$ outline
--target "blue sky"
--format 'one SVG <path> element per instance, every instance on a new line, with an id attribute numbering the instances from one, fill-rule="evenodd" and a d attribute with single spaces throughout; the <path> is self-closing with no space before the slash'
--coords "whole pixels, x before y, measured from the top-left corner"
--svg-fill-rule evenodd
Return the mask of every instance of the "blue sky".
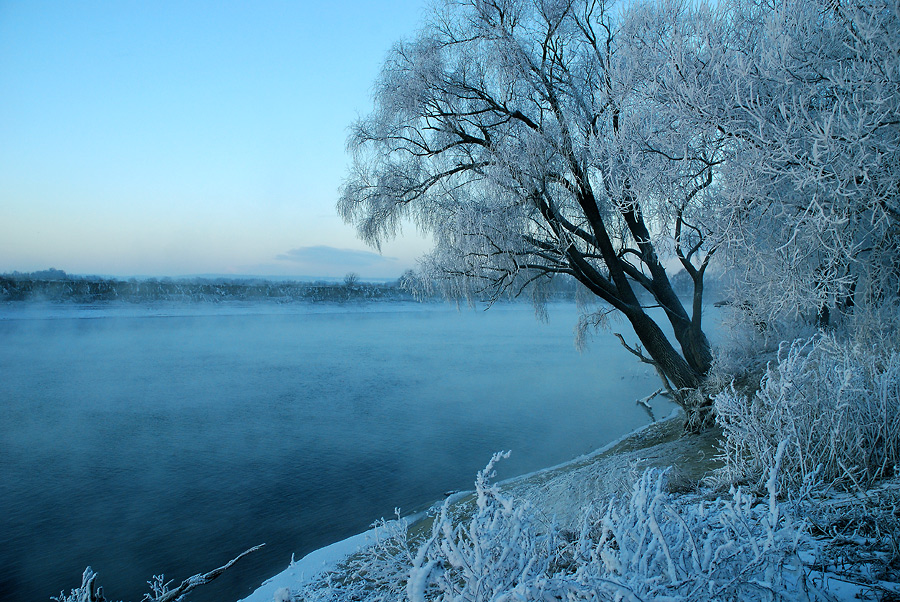
<path id="1" fill-rule="evenodd" d="M 414 33 L 423 18 L 426 0 L 254 2 L 89 1 L 0 0 L 0 272 L 56 268 L 79 274 L 170 276 L 208 274 L 341 276 L 351 270 L 371 278 L 400 276 L 429 245 L 410 228 L 377 258 L 334 213 L 337 192 L 349 161 L 344 148 L 349 124 L 371 107 L 371 88 L 391 44 Z"/>

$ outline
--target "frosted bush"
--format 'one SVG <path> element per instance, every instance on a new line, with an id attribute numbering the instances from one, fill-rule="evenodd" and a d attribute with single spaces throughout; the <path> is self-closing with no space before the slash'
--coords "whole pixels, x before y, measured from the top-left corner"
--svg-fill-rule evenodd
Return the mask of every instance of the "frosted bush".
<path id="1" fill-rule="evenodd" d="M 753 378 L 758 382 L 760 375 L 764 373 L 768 362 L 776 358 L 782 342 L 810 338 L 818 332 L 815 326 L 804 320 L 792 320 L 784 319 L 763 321 L 760 316 L 754 315 L 752 306 L 744 306 L 721 310 L 722 332 L 716 346 L 714 367 L 710 375 L 724 382 L 714 383 L 719 386 L 719 390 L 726 388 L 732 379 Z"/>
<path id="2" fill-rule="evenodd" d="M 759 391 L 749 398 L 730 387 L 715 397 L 715 413 L 725 433 L 722 448 L 725 465 L 719 476 L 729 482 L 750 482 L 761 486 L 766 467 L 772 464 L 779 442 L 788 439 L 791 445 L 779 478 L 794 490 L 815 477 L 829 484 L 834 481 L 861 487 L 892 474 L 900 461 L 900 355 L 895 351 L 880 352 L 876 349 L 839 341 L 833 336 L 818 335 L 810 339 L 781 345 L 776 363 L 767 368 Z"/>
<path id="3" fill-rule="evenodd" d="M 545 581 L 549 574 L 551 553 L 555 548 L 555 530 L 539 523 L 527 504 L 517 504 L 502 494 L 496 484 L 490 484 L 494 465 L 501 458 L 508 457 L 508 453 L 495 455 L 483 471 L 479 472 L 476 481 L 475 511 L 467 522 L 453 520 L 450 502 L 444 503 L 434 523 L 431 535 L 419 549 L 411 568 L 407 589 L 408 599 L 412 602 L 423 602 L 427 600 L 493 600 L 516 599 L 516 595 L 531 600 L 534 596 L 525 594 Z"/>
<path id="4" fill-rule="evenodd" d="M 636 484 L 629 500 L 611 502 L 599 520 L 588 519 L 575 544 L 578 568 L 572 577 L 588 591 L 602 592 L 601 600 L 793 600 L 803 597 L 802 576 L 797 550 L 803 530 L 793 523 L 776 499 L 775 483 L 772 479 L 768 501 L 764 504 L 741 489 L 732 489 L 730 497 L 707 501 L 697 498 L 678 498 L 664 491 L 664 473 L 649 469 Z"/>
<path id="5" fill-rule="evenodd" d="M 864 346 L 882 349 L 900 350 L 900 298 L 896 297 L 891 301 L 886 301 L 877 305 L 855 306 L 852 316 L 847 319 L 847 329 L 853 333 L 854 340 Z"/>
<path id="6" fill-rule="evenodd" d="M 741 489 L 732 489 L 730 497 L 713 501 L 667 493 L 664 472 L 650 469 L 642 474 L 627 497 L 614 499 L 601 507 L 586 509 L 580 529 L 560 532 L 534 507 L 506 496 L 497 486 L 489 483 L 494 463 L 502 456 L 496 456 L 478 476 L 474 501 L 463 505 L 445 502 L 435 516 L 430 533 L 422 536 L 417 548 L 399 531 L 349 562 L 351 566 L 298 593 L 302 600 L 352 600 L 366 601 L 407 600 L 414 602 L 557 600 L 579 601 L 668 600 L 673 602 L 733 599 L 750 600 L 793 600 L 825 597 L 807 585 L 796 551 L 804 530 L 792 522 L 777 498 L 776 465 L 768 482 L 768 499 L 761 502 Z M 390 559 L 384 553 L 392 548 L 397 553 Z"/>

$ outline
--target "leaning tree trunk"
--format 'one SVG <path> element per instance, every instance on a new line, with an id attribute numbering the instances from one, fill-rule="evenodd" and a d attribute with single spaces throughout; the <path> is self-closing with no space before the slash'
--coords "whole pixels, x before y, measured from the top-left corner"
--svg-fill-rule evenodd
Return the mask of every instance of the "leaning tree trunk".
<path id="1" fill-rule="evenodd" d="M 590 221 L 595 240 L 610 276 L 605 287 L 596 271 L 592 271 L 583 259 L 570 249 L 569 256 L 577 278 L 601 298 L 609 302 L 627 317 L 649 358 L 636 349 L 629 349 L 644 361 L 654 365 L 675 400 L 686 411 L 688 428 L 692 431 L 703 427 L 709 411 L 700 409 L 700 416 L 695 416 L 701 403 L 694 401 L 702 397 L 693 393 L 703 382 L 712 362 L 709 344 L 700 327 L 699 314 L 696 321 L 691 320 L 671 286 L 664 269 L 659 261 L 639 212 L 635 209 L 624 212 L 639 242 L 643 262 L 649 267 L 652 278 L 646 286 L 664 308 L 684 355 L 677 351 L 657 323 L 644 311 L 628 277 L 629 266 L 615 250 L 592 191 L 586 181 L 582 181 L 579 201 Z"/>
<path id="2" fill-rule="evenodd" d="M 712 402 L 698 390 L 706 378 L 707 372 L 695 369 L 672 345 L 659 326 L 641 309 L 626 314 L 649 359 L 643 356 L 642 360 L 653 365 L 663 380 L 672 398 L 686 412 L 685 431 L 696 432 L 705 428 L 712 417 Z M 694 344 L 701 348 L 705 345 L 708 354 L 710 345 L 701 330 L 699 340 L 694 340 Z M 629 349 L 635 354 L 641 356 L 639 351 Z"/>
<path id="3" fill-rule="evenodd" d="M 665 377 L 675 391 L 686 389 L 695 389 L 702 383 L 704 375 L 693 369 L 671 344 L 659 326 L 645 313 L 641 309 L 626 314 L 637 336 L 653 363 Z"/>

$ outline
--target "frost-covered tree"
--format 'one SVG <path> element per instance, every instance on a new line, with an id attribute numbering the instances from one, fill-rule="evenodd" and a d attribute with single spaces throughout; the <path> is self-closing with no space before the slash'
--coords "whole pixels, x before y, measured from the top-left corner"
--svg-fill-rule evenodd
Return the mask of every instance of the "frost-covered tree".
<path id="1" fill-rule="evenodd" d="M 344 280 L 344 287 L 351 288 L 358 285 L 359 281 L 359 274 L 354 272 L 350 272 L 345 275 Z"/>
<path id="2" fill-rule="evenodd" d="M 414 39 L 395 45 L 376 83 L 374 112 L 356 123 L 348 143 L 355 157 L 337 208 L 365 241 L 375 245 L 396 234 L 407 218 L 434 237 L 436 247 L 423 261 L 424 275 L 450 296 L 492 298 L 531 290 L 539 300 L 543 288 L 556 276 L 567 274 L 630 321 L 641 345 L 630 348 L 655 367 L 673 389 L 697 388 L 711 367 L 711 348 L 702 327 L 703 278 L 715 243 L 706 224 L 716 208 L 712 191 L 722 145 L 728 140 L 716 130 L 694 132 L 678 127 L 678 118 L 657 105 L 653 79 L 674 30 L 623 12 L 604 0 L 448 0 L 440 5 Z M 674 265 L 690 274 L 693 298 L 686 308 L 673 290 L 667 271 Z M 671 339 L 649 314 L 648 307 L 660 307 L 675 336 Z"/>
<path id="3" fill-rule="evenodd" d="M 655 77 L 659 105 L 680 119 L 679 126 L 694 132 L 716 132 L 726 137 L 718 191 L 722 199 L 719 228 L 729 247 L 728 255 L 744 283 L 737 295 L 763 322 L 782 316 L 818 316 L 819 325 L 827 325 L 830 310 L 895 302 L 900 291 L 900 4 L 895 0 L 790 0 L 780 3 L 757 0 L 729 0 L 710 7 L 657 3 L 651 14 L 690 29 L 689 35 L 674 36 L 668 63 Z"/>

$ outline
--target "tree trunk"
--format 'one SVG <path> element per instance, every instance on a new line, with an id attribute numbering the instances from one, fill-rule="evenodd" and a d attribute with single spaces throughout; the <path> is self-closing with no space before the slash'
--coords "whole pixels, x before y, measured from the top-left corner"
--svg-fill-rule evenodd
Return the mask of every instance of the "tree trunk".
<path id="1" fill-rule="evenodd" d="M 696 328 L 692 323 L 679 320 L 672 320 L 674 334 L 680 345 L 685 359 L 694 371 L 704 376 L 708 373 L 712 364 L 712 355 L 710 343 L 701 329 Z"/>
<path id="2" fill-rule="evenodd" d="M 710 399 L 699 391 L 711 362 L 711 354 L 708 341 L 702 331 L 690 330 L 683 337 L 694 350 L 694 356 L 708 356 L 706 371 L 697 370 L 675 349 L 657 324 L 641 310 L 626 314 L 635 332 L 660 375 L 671 384 L 673 401 L 685 411 L 685 431 L 690 432 L 700 432 L 708 426 L 712 417 L 712 404 Z"/>
<path id="3" fill-rule="evenodd" d="M 626 314 L 639 340 L 650 357 L 675 389 L 694 389 L 700 386 L 704 375 L 694 370 L 671 344 L 659 326 L 645 313 L 641 309 Z"/>

